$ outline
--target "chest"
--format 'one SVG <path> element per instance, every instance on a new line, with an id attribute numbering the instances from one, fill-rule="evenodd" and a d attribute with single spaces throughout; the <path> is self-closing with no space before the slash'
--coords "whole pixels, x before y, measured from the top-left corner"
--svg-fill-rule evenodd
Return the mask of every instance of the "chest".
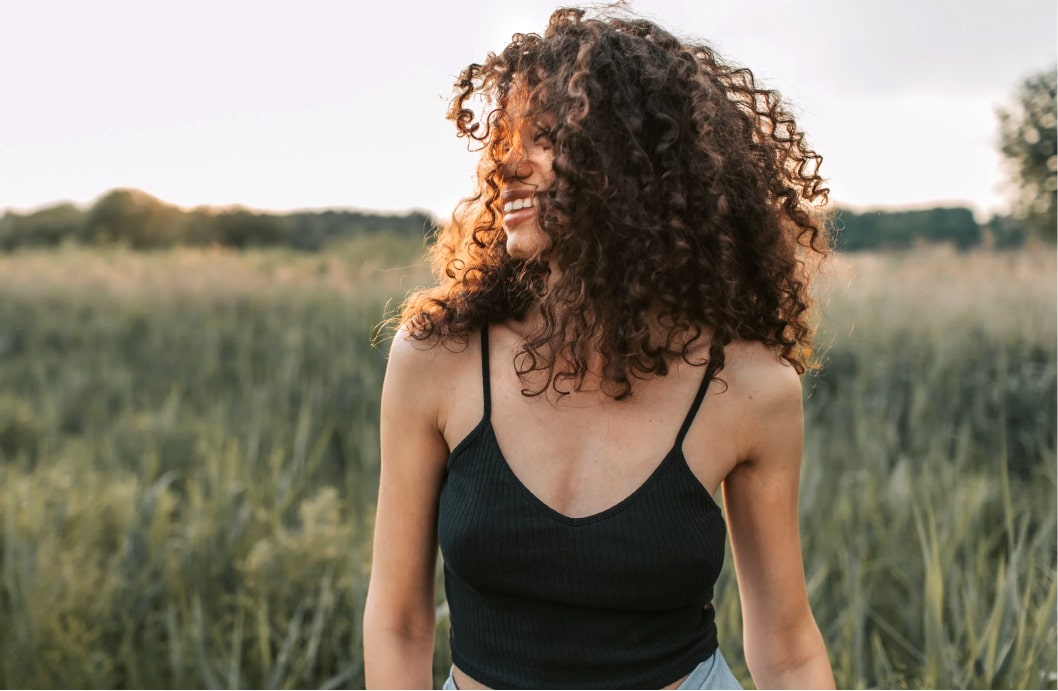
<path id="1" fill-rule="evenodd" d="M 488 423 L 502 463 L 528 492 L 557 513 L 569 517 L 585 517 L 604 511 L 634 493 L 658 468 L 668 453 L 681 452 L 693 474 L 711 495 L 738 460 L 732 436 L 725 432 L 725 416 L 719 415 L 724 405 L 711 394 L 704 397 L 699 410 L 693 407 L 705 372 L 700 368 L 688 367 L 639 387 L 631 400 L 616 401 L 596 392 L 580 392 L 559 398 L 521 395 L 524 386 L 511 367 L 492 364 L 490 414 L 483 422 L 484 399 L 462 395 L 454 403 L 444 435 L 453 450 L 482 422 Z M 480 374 L 475 373 L 454 390 L 466 392 L 481 388 Z"/>
<path id="2" fill-rule="evenodd" d="M 676 453 L 666 455 L 647 479 L 628 496 L 594 514 L 576 517 L 563 514 L 541 501 L 502 462 L 491 427 L 484 424 L 452 456 L 440 496 L 438 535 L 446 566 L 453 575 L 477 591 L 505 593 L 515 597 L 607 608 L 666 609 L 710 601 L 711 589 L 722 568 L 726 530 L 719 508 Z"/>
<path id="3" fill-rule="evenodd" d="M 673 448 L 680 421 L 667 419 L 660 412 L 620 403 L 577 407 L 575 400 L 569 405 L 553 405 L 542 399 L 506 398 L 502 391 L 495 402 L 490 422 L 495 446 L 511 473 L 536 497 L 563 516 L 580 517 L 596 514 L 616 504 L 636 491 L 655 471 Z"/>

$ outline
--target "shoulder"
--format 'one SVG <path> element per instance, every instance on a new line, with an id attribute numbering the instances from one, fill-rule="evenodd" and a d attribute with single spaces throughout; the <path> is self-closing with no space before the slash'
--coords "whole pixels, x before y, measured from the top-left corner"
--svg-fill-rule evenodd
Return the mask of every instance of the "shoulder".
<path id="1" fill-rule="evenodd" d="M 736 408 L 742 456 L 747 459 L 757 457 L 763 448 L 776 439 L 785 439 L 800 435 L 803 423 L 803 404 L 801 379 L 794 367 L 778 355 L 774 349 L 758 342 L 740 342 L 729 344 L 725 351 L 725 366 L 718 376 L 727 385 L 726 392 L 730 397 L 729 404 Z"/>
<path id="2" fill-rule="evenodd" d="M 770 409 L 776 407 L 800 406 L 802 398 L 801 379 L 794 367 L 770 347 L 758 342 L 737 341 L 728 345 L 725 351 L 725 366 L 719 375 L 739 394 L 751 403 L 754 408 Z"/>
<path id="3" fill-rule="evenodd" d="M 443 380 L 446 375 L 455 373 L 463 367 L 480 362 L 481 342 L 479 331 L 463 336 L 436 336 L 420 337 L 406 322 L 394 334 L 389 352 L 387 371 L 394 370 L 399 374 L 420 375 L 429 375 L 432 379 Z"/>
<path id="4" fill-rule="evenodd" d="M 438 338 L 420 339 L 414 334 L 408 325 L 404 323 L 394 335 L 390 348 L 383 391 L 383 409 L 396 405 L 403 409 L 413 409 L 421 415 L 429 415 L 435 417 L 440 428 L 444 428 L 444 418 L 449 406 L 449 397 L 469 370 L 480 362 L 480 340 L 475 334 L 464 338 L 442 339 Z"/>
<path id="5" fill-rule="evenodd" d="M 462 338 L 445 338 L 434 336 L 423 338 L 418 336 L 407 323 L 401 325 L 393 337 L 390 347 L 387 369 L 396 369 L 413 373 L 437 372 L 457 365 L 462 361 L 468 349 L 477 351 L 479 340 L 476 336 Z"/>

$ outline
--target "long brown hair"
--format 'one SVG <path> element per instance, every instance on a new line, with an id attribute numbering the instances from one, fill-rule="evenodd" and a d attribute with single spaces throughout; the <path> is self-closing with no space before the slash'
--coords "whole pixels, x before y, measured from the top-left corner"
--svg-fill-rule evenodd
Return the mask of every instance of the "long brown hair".
<path id="1" fill-rule="evenodd" d="M 684 357 L 704 338 L 713 372 L 723 369 L 725 346 L 735 339 L 767 344 L 802 373 L 811 359 L 807 268 L 830 250 L 821 210 L 828 192 L 817 172 L 822 159 L 809 146 L 777 92 L 758 87 L 750 70 L 721 60 L 708 46 L 683 42 L 648 20 L 619 16 L 591 16 L 579 8 L 555 10 L 544 34 L 516 34 L 505 50 L 463 70 L 448 114 L 460 134 L 482 149 L 475 194 L 462 202 L 429 250 L 438 285 L 409 296 L 399 318 L 413 338 L 443 342 L 464 340 L 485 323 L 524 317 L 531 307 L 542 317 L 515 359 L 519 376 L 545 371 L 547 384 L 523 392 L 534 396 L 551 387 L 561 393 L 582 385 L 592 351 L 602 355 L 604 389 L 617 399 L 631 394 L 634 379 L 666 374 L 674 357 Z M 548 259 L 558 270 L 550 281 L 545 263 L 512 259 L 506 252 L 499 197 L 514 139 L 511 107 L 514 97 L 525 104 L 518 113 L 545 130 L 554 154 L 554 183 L 536 197 L 538 224 L 553 240 Z"/>

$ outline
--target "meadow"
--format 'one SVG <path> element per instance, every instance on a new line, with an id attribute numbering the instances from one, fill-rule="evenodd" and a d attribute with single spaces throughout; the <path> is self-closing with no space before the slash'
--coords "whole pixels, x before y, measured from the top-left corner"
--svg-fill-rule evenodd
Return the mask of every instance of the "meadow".
<path id="1" fill-rule="evenodd" d="M 409 289 L 426 281 L 418 244 L 372 237 L 325 254 L 207 249 L 22 251 L 0 256 L 0 687 L 338 688 L 362 686 L 361 619 L 370 562 L 370 540 L 378 470 L 378 401 L 387 343 L 372 344 L 376 327 Z M 805 377 L 806 437 L 801 496 L 801 527 L 809 594 L 841 688 L 1056 688 L 1056 257 L 1050 247 L 1008 254 L 931 248 L 901 254 L 834 256 L 819 287 L 821 370 Z M 750 684 L 742 658 L 736 583 L 729 567 L 715 595 L 721 644 L 738 677 Z M 442 593 L 438 588 L 437 684 L 448 666 Z"/>

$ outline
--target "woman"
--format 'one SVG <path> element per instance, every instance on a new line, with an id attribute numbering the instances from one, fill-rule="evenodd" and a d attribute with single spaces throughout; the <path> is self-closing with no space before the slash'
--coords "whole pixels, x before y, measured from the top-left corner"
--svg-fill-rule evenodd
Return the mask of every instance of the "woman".
<path id="1" fill-rule="evenodd" d="M 393 345 L 382 396 L 382 462 L 372 573 L 364 622 L 366 680 L 369 687 L 420 688 L 430 685 L 435 622 L 434 571 L 438 541 L 443 555 L 454 664 L 446 688 L 738 688 L 718 648 L 712 594 L 724 557 L 727 518 L 741 598 L 746 659 L 757 687 L 834 687 L 826 650 L 808 606 L 797 525 L 797 495 L 802 439 L 801 374 L 809 356 L 807 268 L 828 249 L 815 206 L 825 202 L 818 162 L 775 93 L 757 88 L 749 71 L 728 65 L 703 46 L 686 45 L 650 22 L 559 9 L 542 35 L 516 35 L 504 51 L 464 70 L 449 114 L 461 134 L 482 147 L 477 194 L 462 204 L 431 250 L 440 285 L 409 297 Z M 723 514 L 711 496 L 723 486 Z"/>

